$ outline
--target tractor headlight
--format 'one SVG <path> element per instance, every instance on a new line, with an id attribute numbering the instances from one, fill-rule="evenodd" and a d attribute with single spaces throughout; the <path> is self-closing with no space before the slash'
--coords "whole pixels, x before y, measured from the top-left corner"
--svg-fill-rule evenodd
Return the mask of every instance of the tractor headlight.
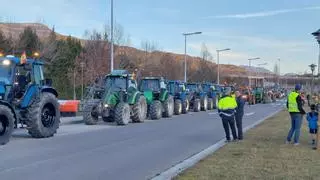
<path id="1" fill-rule="evenodd" d="M 11 64 L 10 60 L 6 59 L 2 61 L 2 64 L 6 66 L 9 66 Z"/>
<path id="2" fill-rule="evenodd" d="M 104 108 L 108 108 L 110 106 L 108 104 L 104 104 Z"/>

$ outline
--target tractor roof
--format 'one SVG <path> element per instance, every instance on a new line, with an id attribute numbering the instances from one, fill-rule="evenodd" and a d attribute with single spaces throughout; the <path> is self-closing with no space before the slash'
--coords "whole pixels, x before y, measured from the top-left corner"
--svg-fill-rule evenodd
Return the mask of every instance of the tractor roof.
<path id="1" fill-rule="evenodd" d="M 0 61 L 8 60 L 12 62 L 17 65 L 22 65 L 21 62 L 21 58 L 13 56 L 8 56 L 4 57 L 0 57 Z M 37 60 L 28 58 L 27 60 L 26 58 L 26 64 L 33 64 L 44 65 L 44 64 L 41 60 Z"/>
<path id="2" fill-rule="evenodd" d="M 143 80 L 164 80 L 164 78 L 162 77 L 144 77 Z"/>
<path id="3" fill-rule="evenodd" d="M 110 76 L 123 77 L 128 77 L 126 76 L 131 77 L 132 77 L 132 73 L 131 75 L 127 70 L 113 70 L 110 74 L 106 75 L 106 77 Z"/>

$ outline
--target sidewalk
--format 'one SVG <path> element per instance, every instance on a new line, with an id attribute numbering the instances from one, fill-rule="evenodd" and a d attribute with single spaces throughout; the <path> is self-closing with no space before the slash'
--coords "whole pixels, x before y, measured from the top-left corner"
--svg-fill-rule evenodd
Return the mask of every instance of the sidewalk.
<path id="1" fill-rule="evenodd" d="M 300 145 L 296 147 L 292 145 L 288 145 L 284 144 L 287 133 L 290 125 L 289 116 L 286 111 L 282 111 L 273 117 L 266 120 L 255 128 L 248 131 L 245 135 L 245 140 L 242 142 L 228 144 L 192 168 L 189 169 L 174 179 L 181 180 L 189 180 L 194 179 L 198 180 L 225 179 L 241 180 L 262 179 L 295 179 L 299 180 L 306 179 L 320 179 L 320 151 L 312 150 L 308 140 L 310 140 L 307 127 L 306 121 L 304 118 L 304 124 L 302 128 L 300 140 Z"/>

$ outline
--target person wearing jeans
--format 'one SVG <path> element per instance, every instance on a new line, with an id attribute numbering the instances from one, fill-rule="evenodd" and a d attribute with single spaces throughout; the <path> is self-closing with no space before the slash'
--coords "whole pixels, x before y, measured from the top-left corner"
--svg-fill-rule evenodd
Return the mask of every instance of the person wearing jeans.
<path id="1" fill-rule="evenodd" d="M 244 113 L 244 108 L 245 102 L 242 98 L 242 96 L 240 92 L 238 91 L 235 92 L 237 105 L 235 116 L 236 124 L 238 135 L 238 140 L 243 140 L 243 136 L 242 121 Z"/>
<path id="2" fill-rule="evenodd" d="M 294 145 L 299 145 L 299 143 L 300 131 L 303 118 L 303 115 L 306 114 L 306 113 L 303 108 L 303 101 L 300 95 L 301 85 L 298 84 L 295 86 L 295 90 L 291 92 L 288 96 L 287 106 L 291 119 L 291 127 L 288 133 L 287 139 L 286 142 L 288 145 L 291 141 L 293 136 L 294 136 Z"/>

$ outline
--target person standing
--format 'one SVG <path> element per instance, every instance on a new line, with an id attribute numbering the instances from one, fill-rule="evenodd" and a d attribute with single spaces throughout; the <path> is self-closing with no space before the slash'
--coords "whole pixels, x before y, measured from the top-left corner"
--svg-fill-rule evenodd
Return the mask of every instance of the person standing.
<path id="1" fill-rule="evenodd" d="M 231 96 L 231 88 L 226 88 L 224 94 L 218 103 L 218 111 L 220 118 L 221 116 L 223 127 L 225 132 L 226 138 L 226 142 L 230 142 L 230 129 L 231 129 L 232 134 L 234 142 L 235 141 L 237 140 L 237 135 L 235 125 L 235 110 L 237 107 L 236 99 Z"/>
<path id="2" fill-rule="evenodd" d="M 294 145 L 299 145 L 299 143 L 300 131 L 303 118 L 303 115 L 306 114 L 306 113 L 303 108 L 303 101 L 300 95 L 301 86 L 302 85 L 298 84 L 295 86 L 295 90 L 291 92 L 288 96 L 287 105 L 288 111 L 290 115 L 291 119 L 291 127 L 288 133 L 286 144 L 290 143 L 293 136 L 294 134 Z"/>
<path id="3" fill-rule="evenodd" d="M 238 91 L 235 92 L 237 105 L 235 116 L 237 130 L 238 134 L 237 133 L 238 137 L 239 140 L 243 140 L 243 136 L 242 121 L 244 113 L 244 108 L 245 102 L 242 97 L 241 93 Z"/>

